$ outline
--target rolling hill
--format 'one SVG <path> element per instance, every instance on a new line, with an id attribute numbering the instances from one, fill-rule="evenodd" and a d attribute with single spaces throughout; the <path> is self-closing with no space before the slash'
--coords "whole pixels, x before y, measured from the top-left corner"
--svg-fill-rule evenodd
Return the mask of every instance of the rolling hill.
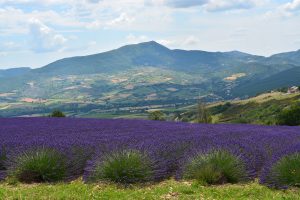
<path id="1" fill-rule="evenodd" d="M 293 67 L 295 68 L 288 69 L 275 74 L 263 79 L 259 80 L 252 81 L 243 85 L 238 86 L 233 93 L 233 95 L 237 96 L 242 96 L 247 95 L 252 96 L 257 94 L 260 93 L 278 88 L 294 86 L 295 85 L 296 86 L 300 85 L 300 67 Z"/>
<path id="2" fill-rule="evenodd" d="M 274 63 L 283 64 L 288 63 L 296 65 L 300 65 L 300 59 L 299 61 L 300 55 L 300 50 L 296 51 L 290 52 L 275 54 L 268 58 L 268 62 L 270 63 Z"/>
<path id="3" fill-rule="evenodd" d="M 242 98 L 283 86 L 299 85 L 300 80 L 298 79 L 299 69 L 297 58 L 300 58 L 299 51 L 275 55 L 270 57 L 257 56 L 237 51 L 225 52 L 210 52 L 194 50 L 190 51 L 177 49 L 170 49 L 154 41 L 130 45 L 106 52 L 92 55 L 66 58 L 56 61 L 38 69 L 21 68 L 0 71 L 0 116 L 14 116 L 47 113 L 50 109 L 58 108 L 74 114 L 89 112 L 93 110 L 128 109 L 133 107 L 162 106 L 189 104 L 195 103 L 200 96 L 209 101 L 229 100 L 237 97 Z"/>
<path id="4" fill-rule="evenodd" d="M 279 113 L 284 109 L 296 103 L 296 102 L 300 103 L 300 93 L 290 94 L 279 92 L 272 92 L 268 93 L 264 93 L 255 97 L 243 100 L 237 100 L 222 102 L 218 102 L 207 105 L 208 109 L 212 115 L 213 123 L 248 123 L 255 124 L 274 125 L 276 122 L 276 118 Z M 195 121 L 197 116 L 196 112 L 197 110 L 195 105 L 191 106 L 183 107 L 177 110 L 178 114 L 176 114 L 177 120 L 184 121 Z M 167 112 L 171 117 L 174 112 L 169 112 L 167 110 L 163 112 Z"/>
<path id="5" fill-rule="evenodd" d="M 22 67 L 20 68 L 13 68 L 4 70 L 0 70 L 0 78 L 10 78 L 18 76 L 21 76 L 29 72 L 30 70 L 31 72 L 31 69 L 27 67 Z"/>

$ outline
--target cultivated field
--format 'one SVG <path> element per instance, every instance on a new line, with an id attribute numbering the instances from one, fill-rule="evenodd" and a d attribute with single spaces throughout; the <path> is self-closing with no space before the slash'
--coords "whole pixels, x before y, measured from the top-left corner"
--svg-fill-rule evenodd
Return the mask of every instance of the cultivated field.
<path id="1" fill-rule="evenodd" d="M 249 125 L 213 125 L 118 119 L 112 120 L 57 118 L 14 118 L 10 119 L 0 119 L 0 144 L 1 148 L 0 173 L 2 181 L 0 194 L 8 196 L 25 195 L 43 190 L 55 199 L 59 199 L 59 196 L 54 197 L 51 191 L 59 190 L 57 195 L 64 195 L 65 190 L 76 193 L 81 190 L 85 196 L 91 192 L 97 195 L 105 194 L 110 191 L 114 198 L 125 191 L 142 199 L 143 194 L 149 199 L 156 197 L 164 198 L 168 195 L 182 198 L 195 195 L 217 195 L 210 198 L 219 199 L 218 195 L 223 193 L 223 189 L 227 191 L 237 191 L 239 187 L 243 188 L 238 195 L 242 198 L 245 192 L 258 191 L 260 197 L 280 198 L 284 196 L 291 198 L 300 191 L 296 188 L 299 184 L 299 176 L 300 127 L 285 127 Z M 283 193 L 277 190 L 291 188 L 294 192 Z M 138 187 L 141 194 L 133 192 L 132 187 Z M 155 190 L 158 194 L 150 194 L 149 188 Z M 233 193 L 228 192 L 228 198 L 232 197 Z M 56 185 L 45 185 L 45 183 L 56 183 Z M 227 184 L 239 184 L 237 186 Z"/>

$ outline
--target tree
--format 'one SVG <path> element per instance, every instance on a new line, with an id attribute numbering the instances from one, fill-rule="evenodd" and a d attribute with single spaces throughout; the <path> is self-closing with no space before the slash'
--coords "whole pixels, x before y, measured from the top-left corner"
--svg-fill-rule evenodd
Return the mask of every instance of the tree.
<path id="1" fill-rule="evenodd" d="M 152 111 L 151 113 L 150 111 L 148 118 L 151 120 L 156 120 L 163 121 L 167 120 L 165 118 L 165 114 L 163 112 L 159 111 Z"/>
<path id="2" fill-rule="evenodd" d="M 50 117 L 66 117 L 64 113 L 59 110 L 54 110 L 50 115 Z"/>
<path id="3" fill-rule="evenodd" d="M 173 120 L 176 121 L 181 121 L 182 116 L 181 118 L 181 112 L 179 111 L 175 111 L 173 116 Z"/>
<path id="4" fill-rule="evenodd" d="M 278 89 L 276 90 L 280 92 L 287 93 L 288 91 L 288 87 L 283 87 Z"/>
<path id="5" fill-rule="evenodd" d="M 277 124 L 279 125 L 283 125 L 296 126 L 300 125 L 300 103 L 298 103 L 291 106 L 291 107 L 282 111 L 281 112 L 278 116 L 277 119 Z"/>
<path id="6" fill-rule="evenodd" d="M 199 99 L 197 106 L 197 111 L 196 122 L 199 123 L 210 123 L 212 122 L 212 118 L 210 113 L 206 107 L 205 103 L 204 103 Z"/>

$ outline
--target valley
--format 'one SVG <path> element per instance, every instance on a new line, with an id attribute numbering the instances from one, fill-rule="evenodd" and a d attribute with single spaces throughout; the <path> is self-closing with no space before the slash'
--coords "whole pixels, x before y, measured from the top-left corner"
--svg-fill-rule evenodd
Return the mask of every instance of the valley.
<path id="1" fill-rule="evenodd" d="M 150 109 L 176 108 L 195 104 L 199 98 L 206 102 L 230 101 L 236 99 L 245 99 L 276 88 L 300 85 L 300 63 L 295 58 L 300 55 L 300 51 L 265 57 L 252 55 L 236 51 L 230 52 L 216 52 L 172 50 L 152 41 L 133 45 L 128 45 L 112 51 L 87 56 L 68 58 L 56 61 L 38 69 L 19 68 L 0 71 L 0 116 L 4 117 L 23 116 L 41 116 L 46 115 L 55 109 L 63 110 L 70 116 L 98 116 L 116 113 L 123 115 L 144 113 Z"/>

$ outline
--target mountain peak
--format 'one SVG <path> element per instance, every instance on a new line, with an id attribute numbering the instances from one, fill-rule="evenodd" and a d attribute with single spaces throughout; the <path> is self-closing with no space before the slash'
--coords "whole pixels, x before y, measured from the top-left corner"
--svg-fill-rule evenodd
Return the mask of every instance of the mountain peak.
<path id="1" fill-rule="evenodd" d="M 239 51 L 235 50 L 227 52 L 224 53 L 227 54 L 238 57 L 253 56 L 253 55 Z"/>
<path id="2" fill-rule="evenodd" d="M 162 45 L 155 41 L 147 41 L 149 42 L 144 42 L 136 44 L 127 45 L 123 47 L 121 47 L 121 49 L 124 48 L 140 48 L 145 49 L 160 50 L 169 50 L 168 48 Z"/>
<path id="3" fill-rule="evenodd" d="M 152 41 L 144 42 L 137 44 L 140 45 L 144 45 L 157 46 L 163 46 L 164 48 L 164 46 L 153 40 Z"/>

